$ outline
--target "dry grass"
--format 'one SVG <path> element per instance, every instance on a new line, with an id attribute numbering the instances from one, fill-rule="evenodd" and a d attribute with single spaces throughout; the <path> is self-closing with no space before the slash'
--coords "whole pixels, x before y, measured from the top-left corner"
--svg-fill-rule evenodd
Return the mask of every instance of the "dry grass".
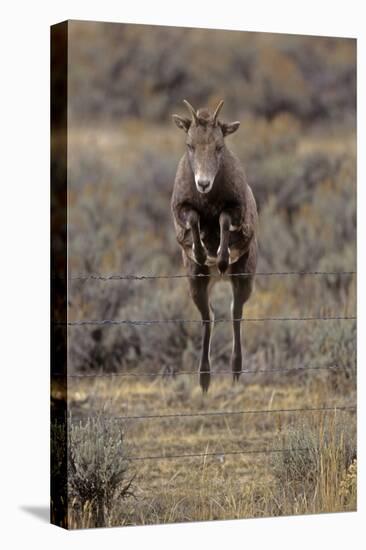
<path id="1" fill-rule="evenodd" d="M 164 419 L 113 420 L 123 427 L 126 454 L 133 457 L 175 455 L 194 453 L 220 453 L 216 456 L 190 458 L 131 461 L 129 475 L 135 475 L 133 489 L 135 497 L 114 502 L 108 514 L 106 525 L 143 524 L 297 514 L 352 510 L 356 509 L 356 491 L 347 482 L 356 446 L 351 436 L 355 430 L 355 417 L 353 412 L 332 412 L 282 413 Z M 333 404 L 351 404 L 355 396 L 351 391 L 345 400 L 333 392 L 328 385 L 315 380 L 301 386 L 278 383 L 262 385 L 254 383 L 246 384 L 245 377 L 237 384 L 233 386 L 229 377 L 218 374 L 207 396 L 203 396 L 194 377 L 180 376 L 175 379 L 120 378 L 87 380 L 73 379 L 69 392 L 70 408 L 74 417 L 81 418 L 100 413 L 107 416 L 118 416 L 217 411 L 266 410 L 321 407 Z M 70 503 L 70 528 L 88 527 L 96 524 L 89 505 L 85 502 L 82 514 L 75 500 Z M 245 450 L 250 451 L 260 449 L 291 449 L 282 453 L 224 455 L 225 451 Z M 309 451 L 297 452 L 297 448 L 305 448 Z"/>

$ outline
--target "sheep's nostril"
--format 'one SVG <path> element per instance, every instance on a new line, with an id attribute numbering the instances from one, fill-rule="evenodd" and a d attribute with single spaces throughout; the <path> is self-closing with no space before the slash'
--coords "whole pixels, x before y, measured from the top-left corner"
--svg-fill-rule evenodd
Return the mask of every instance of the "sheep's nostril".
<path id="1" fill-rule="evenodd" d="M 204 191 L 209 187 L 210 183 L 209 181 L 205 180 L 200 180 L 197 182 L 199 187 L 202 191 Z"/>

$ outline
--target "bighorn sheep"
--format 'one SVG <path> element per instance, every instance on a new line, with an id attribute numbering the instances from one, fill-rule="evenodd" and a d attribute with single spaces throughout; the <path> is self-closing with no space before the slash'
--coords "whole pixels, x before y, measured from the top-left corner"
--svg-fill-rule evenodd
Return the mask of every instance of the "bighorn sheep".
<path id="1" fill-rule="evenodd" d="M 209 294 L 213 284 L 219 279 L 218 273 L 231 282 L 233 297 L 232 305 L 233 333 L 233 345 L 231 363 L 234 381 L 238 379 L 242 370 L 241 325 L 242 309 L 252 292 L 257 260 L 257 210 L 255 200 L 239 161 L 226 146 L 224 138 L 238 129 L 240 122 L 225 123 L 217 118 L 224 102 L 220 101 L 212 115 L 207 108 L 196 111 L 187 101 L 183 100 L 190 113 L 191 119 L 173 114 L 173 119 L 177 126 L 186 132 L 186 150 L 178 165 L 171 202 L 172 213 L 178 242 L 182 248 L 183 262 L 187 270 L 192 298 L 201 315 L 203 326 L 202 350 L 199 368 L 201 388 L 205 393 L 208 389 L 210 381 L 210 344 L 212 315 Z M 235 276 L 245 272 L 246 276 Z"/>

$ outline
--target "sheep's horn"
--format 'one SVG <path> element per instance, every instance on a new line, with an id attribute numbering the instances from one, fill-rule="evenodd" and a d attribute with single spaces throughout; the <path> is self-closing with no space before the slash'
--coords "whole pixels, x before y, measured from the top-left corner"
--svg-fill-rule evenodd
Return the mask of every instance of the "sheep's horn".
<path id="1" fill-rule="evenodd" d="M 213 115 L 213 121 L 214 125 L 216 124 L 217 120 L 217 118 L 222 107 L 224 103 L 224 102 L 222 99 L 217 106 L 215 111 Z"/>
<path id="2" fill-rule="evenodd" d="M 183 101 L 186 106 L 191 114 L 192 115 L 192 119 L 197 125 L 198 123 L 198 119 L 197 114 L 193 107 L 192 106 L 188 101 L 184 99 Z"/>

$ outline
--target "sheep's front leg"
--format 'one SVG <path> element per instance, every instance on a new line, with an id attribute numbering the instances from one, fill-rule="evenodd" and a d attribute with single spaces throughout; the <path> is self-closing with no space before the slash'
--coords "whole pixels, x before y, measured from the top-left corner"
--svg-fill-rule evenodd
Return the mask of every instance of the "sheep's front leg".
<path id="1" fill-rule="evenodd" d="M 229 265 L 230 255 L 229 245 L 230 239 L 230 231 L 235 231 L 239 230 L 242 223 L 242 211 L 240 207 L 234 207 L 232 208 L 226 209 L 221 212 L 219 220 L 220 230 L 220 242 L 217 254 L 217 266 L 220 273 L 223 274 L 227 271 Z"/>
<path id="2" fill-rule="evenodd" d="M 195 210 L 188 207 L 183 207 L 180 212 L 180 219 L 186 228 L 191 230 L 193 243 L 192 245 L 192 249 L 195 262 L 200 265 L 205 265 L 207 255 L 200 236 L 200 221 L 199 214 Z"/>
<path id="3" fill-rule="evenodd" d="M 219 220 L 220 230 L 220 244 L 217 253 L 217 266 L 220 273 L 223 274 L 225 273 L 229 265 L 229 260 L 230 256 L 229 245 L 230 232 L 231 218 L 230 213 L 223 211 L 220 216 Z"/>

